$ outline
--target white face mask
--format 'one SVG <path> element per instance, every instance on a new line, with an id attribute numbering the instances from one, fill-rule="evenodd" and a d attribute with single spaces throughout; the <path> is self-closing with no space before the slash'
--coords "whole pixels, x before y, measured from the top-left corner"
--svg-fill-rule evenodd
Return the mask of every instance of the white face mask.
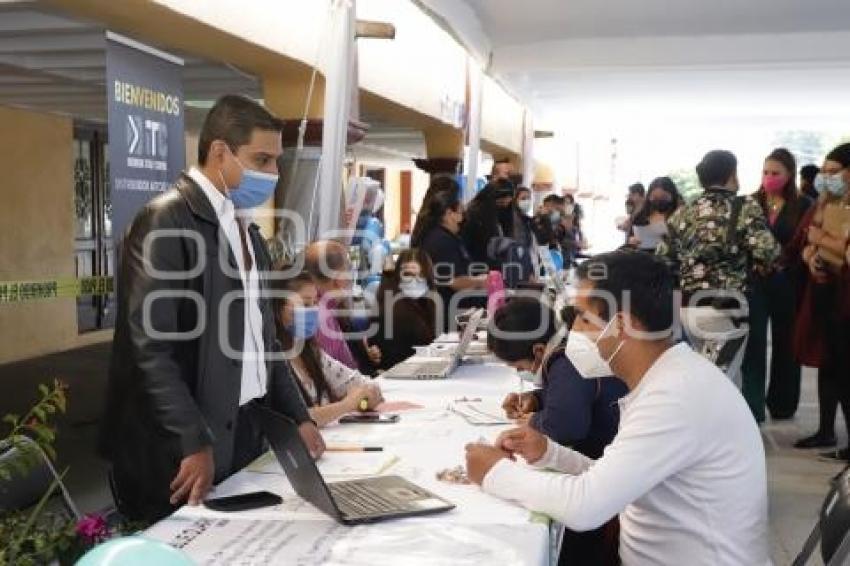
<path id="1" fill-rule="evenodd" d="M 543 383 L 542 376 L 542 365 L 541 369 L 535 372 L 528 370 L 521 370 L 517 372 L 520 379 L 524 381 L 532 384 L 537 387 L 542 387 Z"/>
<path id="2" fill-rule="evenodd" d="M 592 379 L 614 375 L 610 363 L 619 352 L 623 345 L 622 340 L 608 361 L 604 360 L 599 353 L 598 342 L 605 337 L 615 319 L 611 319 L 594 342 L 588 336 L 580 332 L 570 332 L 565 350 L 567 357 L 583 378 Z"/>
<path id="3" fill-rule="evenodd" d="M 520 210 L 526 214 L 528 214 L 532 209 L 532 201 L 529 199 L 520 199 L 517 201 L 517 205 Z"/>
<path id="4" fill-rule="evenodd" d="M 428 293 L 429 288 L 426 280 L 421 278 L 411 278 L 400 282 L 399 287 L 401 291 L 406 297 L 416 299 L 423 297 L 424 295 Z"/>

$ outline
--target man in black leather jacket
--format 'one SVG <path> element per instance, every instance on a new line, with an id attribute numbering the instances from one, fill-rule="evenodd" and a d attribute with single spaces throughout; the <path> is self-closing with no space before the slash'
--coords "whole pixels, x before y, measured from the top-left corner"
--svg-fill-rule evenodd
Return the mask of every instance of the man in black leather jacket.
<path id="1" fill-rule="evenodd" d="M 265 450 L 265 442 L 250 407 L 261 402 L 295 420 L 311 452 L 318 457 L 325 448 L 287 366 L 278 355 L 270 297 L 263 297 L 271 258 L 257 226 L 243 219 L 240 211 L 261 204 L 273 192 L 281 148 L 281 122 L 256 102 L 231 94 L 220 99 L 206 117 L 199 139 L 199 167 L 184 173 L 170 189 L 152 199 L 138 214 L 128 229 L 121 246 L 117 289 L 118 307 L 107 400 L 100 445 L 102 453 L 112 463 L 111 480 L 119 510 L 132 519 L 156 520 L 170 514 L 180 503 L 199 504 L 213 485 L 246 465 Z"/>

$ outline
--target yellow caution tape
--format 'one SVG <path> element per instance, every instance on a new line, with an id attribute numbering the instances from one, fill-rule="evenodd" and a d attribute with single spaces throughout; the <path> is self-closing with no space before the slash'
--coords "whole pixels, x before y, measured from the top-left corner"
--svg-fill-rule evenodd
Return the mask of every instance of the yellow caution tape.
<path id="1" fill-rule="evenodd" d="M 108 295 L 114 292 L 113 276 L 96 276 L 94 277 L 46 279 L 40 280 L 0 282 L 0 303 L 17 303 L 48 299 L 98 295 Z"/>

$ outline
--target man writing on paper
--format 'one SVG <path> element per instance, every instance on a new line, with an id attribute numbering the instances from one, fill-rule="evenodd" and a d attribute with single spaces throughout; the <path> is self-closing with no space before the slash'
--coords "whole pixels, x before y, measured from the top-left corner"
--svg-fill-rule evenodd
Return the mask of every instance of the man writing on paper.
<path id="1" fill-rule="evenodd" d="M 764 451 L 759 431 L 742 396 L 722 372 L 683 343 L 671 341 L 674 307 L 672 277 L 664 264 L 651 255 L 633 252 L 615 252 L 590 259 L 580 267 L 574 333 L 584 333 L 595 342 L 600 356 L 631 391 L 620 403 L 620 426 L 617 436 L 596 461 L 557 444 L 527 427 L 504 432 L 494 447 L 476 444 L 467 446 L 468 476 L 490 494 L 517 501 L 532 510 L 547 514 L 575 531 L 595 529 L 619 513 L 621 528 L 619 551 L 623 565 L 769 565 L 767 533 L 767 495 Z M 537 470 L 511 461 L 518 454 Z M 574 360 L 579 372 L 587 359 Z"/>
<path id="2" fill-rule="evenodd" d="M 325 448 L 286 365 L 279 359 L 270 300 L 264 294 L 270 259 L 259 228 L 245 220 L 245 212 L 269 200 L 277 183 L 277 159 L 281 154 L 281 123 L 255 101 L 229 94 L 216 102 L 206 118 L 199 137 L 198 167 L 181 176 L 172 188 L 151 200 L 138 214 L 125 235 L 119 268 L 118 291 L 119 301 L 105 417 L 101 437 L 101 451 L 112 464 L 111 479 L 118 509 L 131 519 L 158 520 L 184 502 L 200 504 L 212 486 L 256 458 L 264 449 L 264 442 L 249 406 L 253 402 L 264 403 L 299 423 L 301 434 L 315 457 Z"/>

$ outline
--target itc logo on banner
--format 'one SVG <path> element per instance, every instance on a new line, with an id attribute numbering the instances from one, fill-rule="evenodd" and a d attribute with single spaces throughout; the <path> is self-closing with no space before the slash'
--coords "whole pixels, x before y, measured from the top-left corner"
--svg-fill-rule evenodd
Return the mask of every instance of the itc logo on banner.
<path id="1" fill-rule="evenodd" d="M 136 169 L 145 169 L 159 171 L 167 171 L 168 146 L 167 125 L 163 122 L 149 119 L 139 115 L 127 115 L 126 129 L 127 159 L 127 166 Z"/>

